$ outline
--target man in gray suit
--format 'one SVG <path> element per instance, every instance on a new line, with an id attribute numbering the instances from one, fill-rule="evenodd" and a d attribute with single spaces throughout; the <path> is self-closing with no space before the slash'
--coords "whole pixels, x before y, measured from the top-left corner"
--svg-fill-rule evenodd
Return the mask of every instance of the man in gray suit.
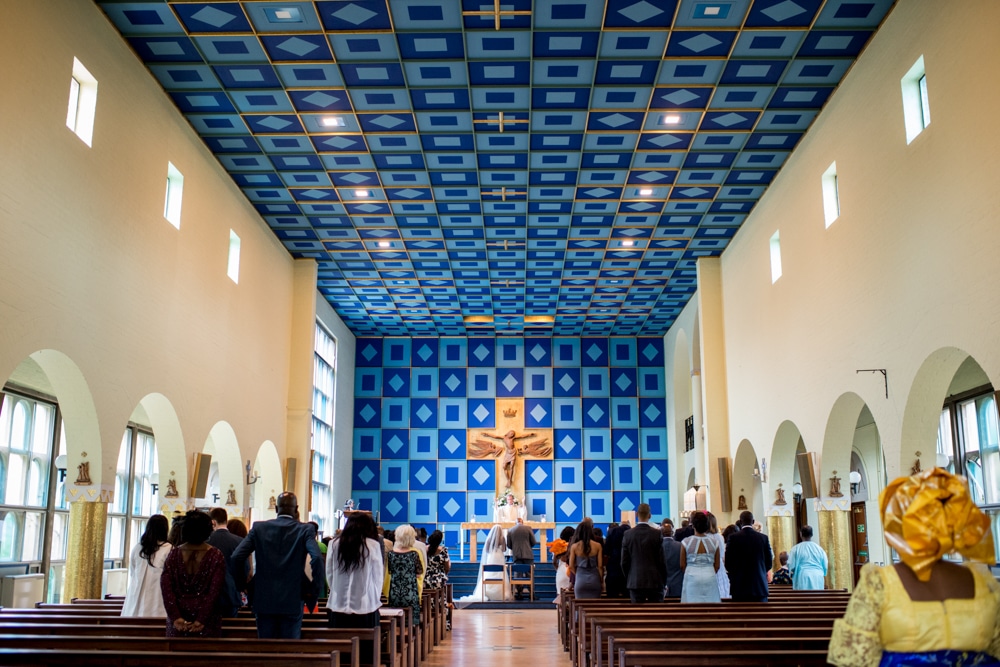
<path id="1" fill-rule="evenodd" d="M 237 577 L 232 570 L 232 555 L 244 539 L 233 534 L 227 529 L 228 517 L 227 511 L 223 508 L 217 507 L 208 512 L 212 522 L 213 531 L 207 540 L 207 544 L 220 550 L 226 558 L 227 569 L 225 583 L 220 595 L 218 606 L 222 612 L 223 618 L 234 618 L 242 604 L 235 582 L 245 580 L 246 574 L 241 577 Z"/>
<path id="2" fill-rule="evenodd" d="M 508 549 L 512 551 L 513 562 L 517 564 L 527 564 L 535 562 L 533 548 L 537 543 L 532 529 L 524 524 L 524 520 L 519 517 L 515 526 L 508 531 L 506 542 Z M 520 599 L 523 595 L 523 586 L 513 586 L 515 599 Z"/>
<path id="3" fill-rule="evenodd" d="M 666 572 L 662 548 L 662 539 L 660 529 L 649 525 L 651 513 L 649 505 L 642 502 L 636 509 L 637 525 L 625 534 L 622 544 L 622 567 L 632 603 L 659 602 L 663 600 Z"/>
<path id="4" fill-rule="evenodd" d="M 684 547 L 674 539 L 673 525 L 664 523 L 661 530 L 662 536 L 662 550 L 666 571 L 666 598 L 681 598 L 684 571 L 680 567 L 680 554 Z"/>

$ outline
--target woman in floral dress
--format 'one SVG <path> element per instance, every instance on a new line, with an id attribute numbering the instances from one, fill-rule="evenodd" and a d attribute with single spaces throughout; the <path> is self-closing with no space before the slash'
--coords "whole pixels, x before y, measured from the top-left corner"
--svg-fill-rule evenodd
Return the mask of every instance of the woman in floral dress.
<path id="1" fill-rule="evenodd" d="M 403 525 L 396 529 L 393 549 L 388 554 L 388 570 L 391 578 L 389 586 L 388 599 L 388 607 L 410 607 L 413 612 L 413 625 L 419 625 L 421 606 L 420 593 L 417 582 L 417 577 L 424 572 L 423 565 L 418 552 L 412 550 L 415 539 L 415 532 L 411 525 Z"/>

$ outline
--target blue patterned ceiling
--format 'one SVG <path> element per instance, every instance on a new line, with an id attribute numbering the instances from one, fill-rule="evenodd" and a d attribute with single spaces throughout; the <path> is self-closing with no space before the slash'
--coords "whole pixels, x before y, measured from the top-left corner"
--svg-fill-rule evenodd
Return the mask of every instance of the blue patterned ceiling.
<path id="1" fill-rule="evenodd" d="M 389 0 L 174 2 L 96 0 L 293 256 L 318 260 L 320 290 L 356 335 L 663 335 L 696 289 L 695 260 L 720 255 L 892 6 L 894 0 L 498 0 Z"/>

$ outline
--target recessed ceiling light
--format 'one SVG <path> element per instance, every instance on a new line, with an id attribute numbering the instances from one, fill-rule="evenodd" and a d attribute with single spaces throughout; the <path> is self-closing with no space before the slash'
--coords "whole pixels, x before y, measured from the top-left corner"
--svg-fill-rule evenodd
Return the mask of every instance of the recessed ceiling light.
<path id="1" fill-rule="evenodd" d="M 635 242 L 631 240 L 626 240 L 622 242 L 623 247 L 624 246 L 634 246 Z"/>
<path id="2" fill-rule="evenodd" d="M 639 190 L 639 195 L 642 196 L 649 196 L 653 195 L 653 189 L 651 188 L 643 188 Z"/>
<path id="3" fill-rule="evenodd" d="M 355 190 L 354 192 L 354 196 L 359 197 L 367 197 L 371 196 L 371 192 L 367 190 Z"/>
<path id="4" fill-rule="evenodd" d="M 550 315 L 526 315 L 524 318 L 524 324 L 554 324 L 554 316 Z"/>
<path id="5" fill-rule="evenodd" d="M 324 117 L 321 121 L 322 125 L 326 127 L 341 127 L 345 126 L 345 120 L 341 117 L 331 116 L 329 117 Z"/>
<path id="6" fill-rule="evenodd" d="M 704 11 L 704 15 L 709 16 L 715 16 L 719 14 L 721 8 L 717 6 L 706 6 L 703 11 Z"/>
<path id="7" fill-rule="evenodd" d="M 661 117 L 661 124 L 679 124 L 682 120 L 680 115 L 674 114 L 666 114 Z"/>
<path id="8" fill-rule="evenodd" d="M 387 241 L 381 241 L 377 243 L 378 247 L 386 248 L 391 247 L 391 243 Z"/>

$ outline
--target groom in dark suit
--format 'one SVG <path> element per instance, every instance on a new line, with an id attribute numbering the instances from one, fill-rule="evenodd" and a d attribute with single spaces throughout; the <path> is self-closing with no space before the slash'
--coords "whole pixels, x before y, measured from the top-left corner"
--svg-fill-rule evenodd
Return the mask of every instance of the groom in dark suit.
<path id="1" fill-rule="evenodd" d="M 731 600 L 738 602 L 766 602 L 768 598 L 767 572 L 772 566 L 772 551 L 767 536 L 756 531 L 753 526 L 754 518 L 750 511 L 743 511 L 740 515 L 741 529 L 732 535 L 727 542 L 725 564 L 730 580 Z"/>
<path id="2" fill-rule="evenodd" d="M 650 516 L 650 506 L 642 502 L 636 509 L 637 525 L 625 533 L 622 542 L 621 564 L 632 603 L 662 602 L 664 598 L 664 590 L 667 573 L 662 550 L 662 539 L 660 529 L 649 524 Z"/>

